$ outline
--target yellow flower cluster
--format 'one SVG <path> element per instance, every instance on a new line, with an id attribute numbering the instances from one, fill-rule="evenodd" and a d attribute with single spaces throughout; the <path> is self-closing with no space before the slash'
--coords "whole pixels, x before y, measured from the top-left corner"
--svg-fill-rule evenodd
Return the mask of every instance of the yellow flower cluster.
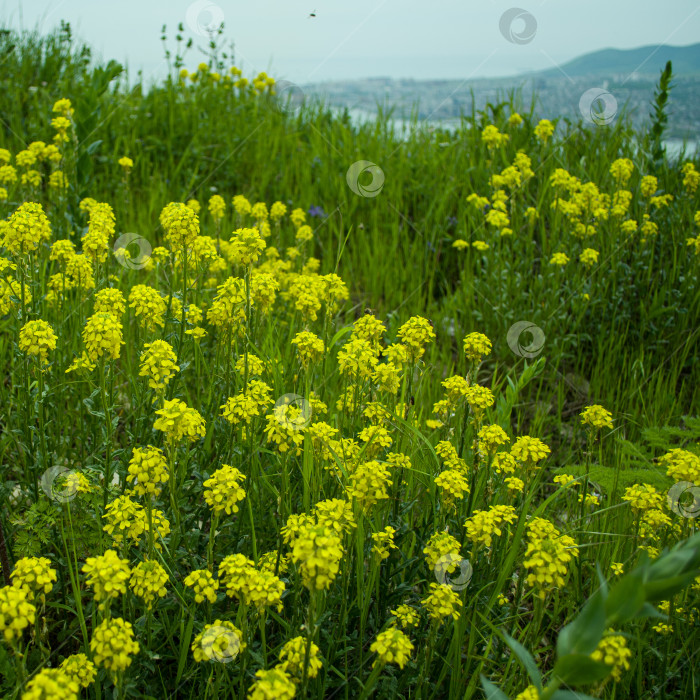
<path id="1" fill-rule="evenodd" d="M 551 449 L 544 443 L 540 439 L 529 436 L 522 436 L 517 438 L 511 449 L 510 454 L 516 459 L 529 467 L 536 466 L 538 462 L 544 459 L 551 453 Z"/>
<path id="2" fill-rule="evenodd" d="M 541 599 L 545 599 L 548 592 L 555 588 L 560 588 L 564 585 L 567 572 L 567 565 L 578 553 L 576 542 L 569 535 L 562 535 L 551 522 L 541 518 L 536 518 L 527 526 L 528 532 L 527 546 L 523 565 L 528 571 L 527 584 L 536 589 L 536 593 Z"/>
<path id="3" fill-rule="evenodd" d="M 458 594 L 447 585 L 435 583 L 431 583 L 429 587 L 429 595 L 420 602 L 427 611 L 430 618 L 437 623 L 441 622 L 450 617 L 455 621 L 459 619 L 462 607 L 462 602 Z"/>
<path id="4" fill-rule="evenodd" d="M 310 364 L 316 362 L 323 355 L 324 349 L 324 342 L 316 335 L 309 331 L 302 331 L 292 339 L 291 343 L 297 346 L 297 352 L 301 364 L 304 369 L 308 369 Z"/>
<path id="5" fill-rule="evenodd" d="M 469 483 L 461 471 L 451 469 L 447 469 L 440 473 L 433 481 L 441 491 L 441 498 L 446 509 L 453 509 L 457 500 L 462 500 L 466 494 L 470 491 Z"/>
<path id="6" fill-rule="evenodd" d="M 252 561 L 241 554 L 234 554 L 226 557 L 219 566 L 219 579 L 226 588 L 226 594 L 230 597 L 237 597 L 247 604 L 251 604 L 260 610 L 266 607 L 275 607 L 279 613 L 283 607 L 281 600 L 285 590 L 284 584 L 272 571 L 256 569 Z"/>
<path id="7" fill-rule="evenodd" d="M 276 667 L 268 670 L 261 669 L 256 672 L 256 680 L 252 685 L 247 696 L 248 700 L 290 700 L 296 696 L 296 687 L 292 680 L 286 672 L 280 668 Z"/>
<path id="8" fill-rule="evenodd" d="M 210 198 L 208 205 L 208 209 L 214 221 L 218 222 L 224 216 L 226 209 L 226 203 L 224 199 L 221 195 L 215 194 Z"/>
<path id="9" fill-rule="evenodd" d="M 392 526 L 387 526 L 381 531 L 372 534 L 372 540 L 373 544 L 372 548 L 372 552 L 376 554 L 380 560 L 386 560 L 390 555 L 390 549 L 398 549 L 393 540 L 396 531 Z"/>
<path id="10" fill-rule="evenodd" d="M 134 492 L 138 495 L 150 494 L 152 496 L 158 495 L 161 489 L 161 485 L 169 480 L 168 466 L 162 451 L 158 448 L 150 445 L 144 448 L 138 447 L 134 449 L 128 467 L 127 481 L 134 481 Z"/>
<path id="11" fill-rule="evenodd" d="M 246 647 L 241 630 L 230 622 L 218 619 L 212 624 L 205 625 L 204 629 L 193 640 L 191 647 L 195 661 L 199 663 L 205 660 L 210 661 L 228 662 L 234 660 Z"/>
<path id="12" fill-rule="evenodd" d="M 232 259 L 237 263 L 243 265 L 249 265 L 257 261 L 260 255 L 266 246 L 266 241 L 262 238 L 258 229 L 252 228 L 242 228 L 234 231 L 230 240 L 230 247 Z"/>
<path id="13" fill-rule="evenodd" d="M 96 313 L 88 318 L 82 336 L 87 355 L 91 361 L 95 362 L 102 359 L 118 359 L 120 352 L 120 348 L 124 343 L 122 335 L 122 325 L 111 313 Z"/>
<path id="14" fill-rule="evenodd" d="M 629 158 L 621 158 L 614 161 L 610 166 L 609 171 L 620 187 L 626 185 L 634 171 L 634 164 Z"/>
<path id="15" fill-rule="evenodd" d="M 505 431 L 498 425 L 488 425 L 480 429 L 477 435 L 480 447 L 488 454 L 494 453 L 498 447 L 508 443 L 510 439 Z"/>
<path id="16" fill-rule="evenodd" d="M 378 634 L 376 639 L 370 647 L 370 652 L 377 653 L 377 658 L 372 665 L 395 663 L 402 669 L 410 658 L 414 646 L 405 633 L 395 627 L 389 627 L 388 629 Z"/>
<path id="17" fill-rule="evenodd" d="M 202 603 L 205 598 L 212 604 L 216 602 L 219 583 L 208 570 L 194 570 L 184 579 L 183 583 L 194 590 L 196 603 Z"/>
<path id="18" fill-rule="evenodd" d="M 123 294 L 120 290 L 113 288 L 104 288 L 95 294 L 94 312 L 110 313 L 117 319 L 121 318 L 125 312 L 126 308 L 126 302 Z"/>
<path id="19" fill-rule="evenodd" d="M 43 668 L 27 682 L 26 689 L 21 696 L 23 700 L 78 700 L 79 684 L 69 675 L 60 669 Z"/>
<path id="20" fill-rule="evenodd" d="M 271 396 L 272 390 L 265 382 L 257 380 L 250 380 L 247 386 L 247 390 L 241 392 L 234 397 L 229 397 L 224 405 L 220 406 L 222 416 L 233 425 L 237 425 L 243 422 L 250 424 L 252 419 L 261 415 L 272 402 Z M 250 356 L 249 358 L 249 373 L 250 371 Z"/>
<path id="21" fill-rule="evenodd" d="M 413 608 L 406 604 L 400 604 L 397 608 L 390 611 L 392 615 L 394 615 L 400 627 L 404 628 L 413 627 L 417 627 L 419 623 L 419 613 Z"/>
<path id="22" fill-rule="evenodd" d="M 34 624 L 36 617 L 36 609 L 34 605 L 29 599 L 29 591 L 25 588 L 10 586 L 0 587 L 0 631 L 8 644 L 12 645 L 22 636 L 24 629 Z"/>
<path id="23" fill-rule="evenodd" d="M 81 570 L 87 575 L 86 583 L 94 589 L 94 599 L 101 603 L 100 607 L 104 609 L 108 606 L 112 599 L 126 593 L 126 587 L 130 572 L 128 560 L 120 558 L 115 550 L 108 549 L 103 555 L 87 558 Z"/>
<path id="24" fill-rule="evenodd" d="M 43 600 L 45 594 L 49 593 L 53 589 L 53 584 L 57 579 L 57 573 L 51 566 L 50 559 L 43 557 L 24 557 L 16 561 L 11 576 L 14 587 L 25 589 L 32 599 L 38 595 Z"/>
<path id="25" fill-rule="evenodd" d="M 154 429 L 164 432 L 169 442 L 176 445 L 184 439 L 192 443 L 205 435 L 205 422 L 201 415 L 196 409 L 188 407 L 184 401 L 177 399 L 165 400 L 163 407 L 155 412 L 158 417 L 154 424 Z"/>
<path id="26" fill-rule="evenodd" d="M 425 555 L 428 566 L 434 571 L 441 559 L 450 559 L 449 565 L 452 565 L 452 555 L 459 555 L 461 547 L 459 541 L 446 531 L 438 531 L 431 536 L 423 551 Z"/>
<path id="27" fill-rule="evenodd" d="M 57 337 L 52 328 L 48 323 L 42 320 L 29 321 L 20 329 L 19 338 L 19 349 L 29 355 L 36 356 L 39 362 L 44 365 L 47 361 L 48 353 L 56 349 Z"/>
<path id="28" fill-rule="evenodd" d="M 615 681 L 620 681 L 623 672 L 630 669 L 630 661 L 632 657 L 632 652 L 628 647 L 625 637 L 608 630 L 606 634 L 601 640 L 595 650 L 590 656 L 593 660 L 604 664 L 611 667 L 610 673 Z"/>
<path id="29" fill-rule="evenodd" d="M 551 137 L 554 132 L 554 126 L 551 121 L 546 119 L 541 119 L 537 125 L 534 130 L 535 136 L 544 143 Z"/>
<path id="30" fill-rule="evenodd" d="M 483 130 L 481 134 L 481 139 L 489 150 L 494 150 L 506 144 L 509 140 L 509 135 L 501 133 L 496 125 L 488 124 Z"/>
<path id="31" fill-rule="evenodd" d="M 151 609 L 156 598 L 165 596 L 167 592 L 165 585 L 168 581 L 168 574 L 159 562 L 152 560 L 144 560 L 132 569 L 130 580 L 130 587 L 134 594 L 143 600 L 147 608 Z"/>
<path id="32" fill-rule="evenodd" d="M 406 348 L 409 358 L 413 361 L 421 358 L 425 351 L 425 345 L 434 340 L 436 336 L 430 321 L 420 316 L 413 316 L 400 327 L 397 336 Z"/>
<path id="33" fill-rule="evenodd" d="M 146 529 L 146 515 L 143 507 L 131 499 L 129 495 L 125 494 L 117 497 L 106 506 L 103 517 L 108 523 L 103 527 L 104 531 L 111 535 L 115 543 L 122 544 L 126 535 L 136 543 Z"/>
<path id="34" fill-rule="evenodd" d="M 165 314 L 167 309 L 167 304 L 156 289 L 143 284 L 137 284 L 132 287 L 129 294 L 129 307 L 134 310 L 134 314 L 138 322 L 144 326 L 147 330 L 151 331 L 163 326 Z"/>
<path id="35" fill-rule="evenodd" d="M 631 509 L 635 512 L 640 512 L 653 509 L 660 509 L 664 500 L 662 495 L 651 484 L 636 484 L 627 488 L 621 500 L 631 503 L 630 504 Z"/>
<path id="36" fill-rule="evenodd" d="M 375 504 L 381 500 L 388 499 L 388 489 L 392 481 L 391 474 L 385 465 L 376 461 L 370 461 L 359 465 L 351 475 L 346 491 L 350 498 L 354 498 L 362 509 L 366 512 Z"/>
<path id="37" fill-rule="evenodd" d="M 3 244 L 8 251 L 16 255 L 22 255 L 36 250 L 41 242 L 51 240 L 51 225 L 40 203 L 26 202 L 18 207 L 8 220 L 8 225 L 4 227 Z"/>
<path id="38" fill-rule="evenodd" d="M 660 464 L 666 466 L 668 475 L 678 481 L 688 481 L 700 486 L 700 456 L 689 451 L 680 448 L 676 448 L 671 450 L 659 459 Z"/>
<path id="39" fill-rule="evenodd" d="M 166 235 L 166 239 L 174 250 L 179 250 L 191 248 L 200 231 L 198 216 L 192 209 L 185 204 L 181 203 L 171 202 L 162 209 L 160 216 L 160 223 Z"/>
<path id="40" fill-rule="evenodd" d="M 139 643 L 135 639 L 131 623 L 120 618 L 105 619 L 94 629 L 90 643 L 90 647 L 93 653 L 94 662 L 111 673 L 113 677 L 117 674 L 127 669 L 132 664 L 132 656 L 138 653 L 140 649 Z"/>
<path id="41" fill-rule="evenodd" d="M 94 681 L 96 674 L 96 667 L 88 658 L 84 653 L 77 653 L 66 658 L 60 665 L 60 669 L 81 687 L 86 688 Z"/>
<path id="42" fill-rule="evenodd" d="M 502 535 L 501 527 L 503 523 L 507 523 L 512 524 L 518 517 L 514 507 L 505 505 L 496 505 L 491 507 L 486 511 L 477 510 L 464 524 L 467 531 L 467 537 L 477 546 L 482 545 L 488 548 L 492 546 L 492 537 Z"/>
<path id="43" fill-rule="evenodd" d="M 310 590 L 322 590 L 329 587 L 339 572 L 340 562 L 344 554 L 341 538 L 330 528 L 324 524 L 316 524 L 312 522 L 300 526 L 292 545 L 291 557 L 293 562 L 299 564 L 304 585 Z"/>
<path id="44" fill-rule="evenodd" d="M 203 493 L 204 499 L 214 513 L 220 513 L 225 511 L 228 515 L 238 512 L 239 508 L 238 503 L 245 498 L 246 493 L 241 485 L 246 477 L 237 468 L 224 464 L 221 468 L 215 471 L 210 478 L 205 481 L 203 485 L 205 489 Z"/>
<path id="45" fill-rule="evenodd" d="M 163 340 L 156 340 L 144 345 L 144 350 L 141 354 L 139 376 L 147 377 L 149 386 L 157 392 L 162 393 L 179 368 L 177 364 L 177 357 L 171 345 Z"/>
<path id="46" fill-rule="evenodd" d="M 280 661 L 279 668 L 285 672 L 291 677 L 293 681 L 298 682 L 302 680 L 305 661 L 307 654 L 307 639 L 301 636 L 297 636 L 289 640 L 285 643 L 280 651 L 279 658 Z M 316 678 L 323 665 L 320 655 L 320 648 L 312 641 L 308 648 L 308 661 L 307 678 Z"/>
<path id="47" fill-rule="evenodd" d="M 592 428 L 599 429 L 605 427 L 612 429 L 613 427 L 611 412 L 599 405 L 590 405 L 581 414 L 581 423 Z"/>
<path id="48" fill-rule="evenodd" d="M 474 332 L 467 335 L 463 341 L 463 349 L 466 356 L 471 362 L 479 363 L 485 356 L 489 355 L 492 349 L 492 344 L 485 334 Z"/>

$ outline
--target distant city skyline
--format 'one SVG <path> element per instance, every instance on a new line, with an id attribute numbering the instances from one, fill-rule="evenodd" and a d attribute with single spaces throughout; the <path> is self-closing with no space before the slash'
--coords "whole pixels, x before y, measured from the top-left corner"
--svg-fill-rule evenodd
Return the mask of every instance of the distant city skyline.
<path id="1" fill-rule="evenodd" d="M 0 25 L 16 29 L 39 29 L 43 34 L 59 26 L 61 19 L 70 22 L 76 36 L 90 45 L 98 57 L 124 62 L 133 78 L 140 69 L 146 80 L 163 78 L 167 70 L 160 38 L 161 25 L 167 24 L 168 44 L 172 51 L 178 23 L 183 23 L 185 38 L 192 37 L 196 46 L 186 55 L 186 65 L 192 69 L 206 57 L 198 47 L 207 47 L 207 28 L 224 22 L 223 45 L 233 41 L 236 64 L 249 74 L 265 70 L 276 78 L 300 83 L 380 77 L 428 79 L 461 79 L 509 76 L 558 66 L 580 55 L 605 48 L 623 49 L 663 43 L 681 47 L 697 42 L 700 35 L 700 7 L 695 0 L 676 0 L 668 4 L 658 0 L 618 1 L 539 0 L 533 2 L 514 0 L 487 0 L 478 4 L 461 0 L 446 0 L 438 7 L 416 0 L 359 0 L 345 4 L 323 0 L 260 0 L 252 4 L 225 0 L 152 0 L 148 2 L 89 0 L 9 0 L 0 14 Z"/>

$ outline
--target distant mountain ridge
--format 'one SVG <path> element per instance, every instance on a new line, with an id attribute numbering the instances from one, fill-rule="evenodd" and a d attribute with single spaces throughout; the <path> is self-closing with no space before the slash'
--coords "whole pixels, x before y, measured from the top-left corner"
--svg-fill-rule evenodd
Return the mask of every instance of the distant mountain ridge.
<path id="1" fill-rule="evenodd" d="M 617 74 L 657 75 L 669 59 L 673 64 L 673 71 L 676 76 L 685 76 L 700 75 L 700 43 L 687 46 L 651 45 L 632 49 L 605 49 L 582 55 L 556 68 L 535 72 L 537 76 L 552 77 L 563 73 L 571 77 L 601 76 L 606 77 Z"/>
<path id="2" fill-rule="evenodd" d="M 379 107 L 391 110 L 393 118 L 410 119 L 412 115 L 435 122 L 458 121 L 473 108 L 481 111 L 487 104 L 507 99 L 509 92 L 516 91 L 522 98 L 522 107 L 526 109 L 529 102 L 535 99 L 535 115 L 544 118 L 561 117 L 575 121 L 586 116 L 581 111 L 581 97 L 592 88 L 601 88 L 612 95 L 616 110 L 624 110 L 637 128 L 648 125 L 651 101 L 661 72 L 668 60 L 672 60 L 674 77 L 669 106 L 669 120 L 666 136 L 672 138 L 696 140 L 700 138 L 700 43 L 683 47 L 655 45 L 626 50 L 606 49 L 586 54 L 552 69 L 523 73 L 509 77 L 434 80 L 378 78 L 335 81 L 302 85 L 304 93 L 320 98 L 329 106 L 352 110 L 360 117 L 364 114 L 376 114 Z"/>

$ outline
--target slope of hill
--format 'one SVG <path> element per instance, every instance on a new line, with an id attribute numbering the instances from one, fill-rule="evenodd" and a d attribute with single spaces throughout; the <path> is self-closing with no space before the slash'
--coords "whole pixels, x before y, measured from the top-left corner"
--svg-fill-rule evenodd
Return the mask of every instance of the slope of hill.
<path id="1" fill-rule="evenodd" d="M 621 74 L 658 75 L 659 66 L 663 67 L 669 59 L 673 62 L 674 73 L 679 77 L 700 75 L 700 43 L 688 46 L 651 45 L 634 49 L 623 50 L 610 48 L 589 53 L 574 59 L 557 68 L 536 72 L 542 76 L 552 76 L 559 75 L 563 72 L 572 77 L 595 76 L 607 77 Z"/>

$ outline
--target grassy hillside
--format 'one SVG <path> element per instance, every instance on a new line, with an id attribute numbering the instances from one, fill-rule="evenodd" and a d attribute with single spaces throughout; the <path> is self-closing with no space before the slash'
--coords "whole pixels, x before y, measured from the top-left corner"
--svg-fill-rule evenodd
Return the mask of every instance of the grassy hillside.
<path id="1" fill-rule="evenodd" d="M 169 42 L 172 77 L 158 85 L 128 87 L 118 63 L 97 64 L 65 27 L 52 37 L 0 32 L 0 273 L 0 470 L 0 633 L 0 696 L 11 698 L 370 698 L 569 700 L 574 697 L 685 699 L 700 693 L 693 669 L 700 637 L 700 544 L 696 521 L 700 492 L 700 194 L 700 162 L 654 159 L 648 129 L 538 119 L 512 100 L 467 114 L 454 132 L 424 126 L 398 132 L 386 115 L 361 126 L 314 103 L 296 108 L 266 75 L 243 76 L 213 44 L 205 64 L 191 65 L 184 38 Z"/>

